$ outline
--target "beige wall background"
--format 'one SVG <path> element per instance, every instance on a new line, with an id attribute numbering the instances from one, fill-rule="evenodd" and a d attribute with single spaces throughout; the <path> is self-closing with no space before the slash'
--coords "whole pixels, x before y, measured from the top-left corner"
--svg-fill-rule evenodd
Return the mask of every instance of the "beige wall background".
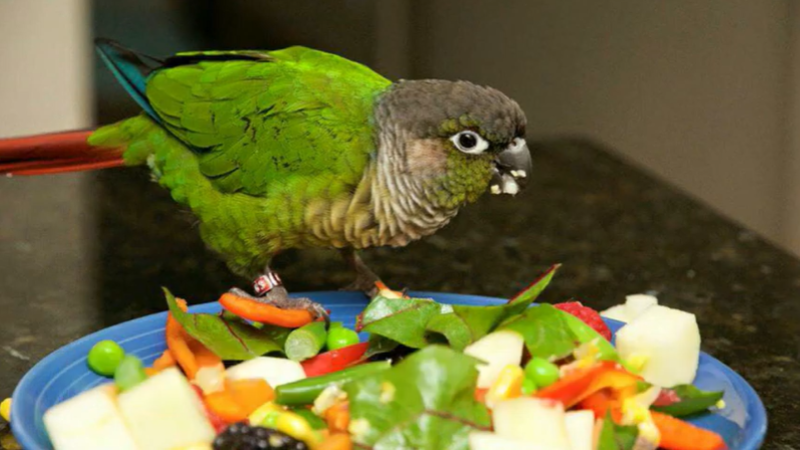
<path id="1" fill-rule="evenodd" d="M 792 1 L 708 0 L 697 2 L 688 0 L 652 1 L 536 0 L 474 1 L 436 0 L 409 2 L 413 45 L 411 64 L 414 77 L 466 78 L 495 86 L 519 100 L 529 117 L 529 131 L 533 136 L 580 135 L 600 141 L 629 160 L 680 187 L 729 217 L 800 253 L 800 183 L 800 162 L 793 162 L 800 151 L 797 125 L 799 97 L 791 95 L 800 78 L 800 67 L 792 67 L 800 55 L 790 44 L 799 21 Z"/>
<path id="2" fill-rule="evenodd" d="M 0 137 L 15 136 L 61 130 L 85 128 L 91 125 L 91 93 L 89 8 L 86 0 L 13 0 L 0 2 L 0 133 Z M 10 250 L 2 252 L 12 258 L 5 264 L 21 269 L 0 272 L 0 285 L 13 286 L 12 282 L 2 282 L 2 278 L 16 276 L 20 273 L 30 274 L 40 294 L 53 300 L 53 305 L 63 298 L 92 296 L 92 285 L 87 262 L 92 256 L 93 241 L 91 213 L 86 174 L 67 174 L 48 177 L 18 177 L 0 181 L 0 245 Z M 91 318 L 99 313 L 90 302 L 73 302 L 69 307 L 83 309 L 82 314 Z M 54 323 L 58 323 L 59 306 L 43 308 L 40 313 Z M 74 330 L 74 324 L 60 324 L 62 332 L 78 337 L 89 330 Z M 36 332 L 26 328 L 24 322 L 17 323 L 19 337 Z M 5 296 L 26 301 L 27 292 L 7 292 Z M 53 256 L 45 262 L 29 256 L 35 251 Z M 71 281 L 66 285 L 47 283 L 56 276 Z"/>

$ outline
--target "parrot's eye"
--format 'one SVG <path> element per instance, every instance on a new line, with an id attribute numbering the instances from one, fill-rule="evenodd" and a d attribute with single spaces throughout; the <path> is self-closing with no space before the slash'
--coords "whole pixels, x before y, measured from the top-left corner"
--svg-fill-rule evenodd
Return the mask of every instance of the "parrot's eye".
<path id="1" fill-rule="evenodd" d="M 489 143 L 476 132 L 469 130 L 464 130 L 452 136 L 451 140 L 460 151 L 471 154 L 478 154 L 484 151 L 489 147 Z"/>

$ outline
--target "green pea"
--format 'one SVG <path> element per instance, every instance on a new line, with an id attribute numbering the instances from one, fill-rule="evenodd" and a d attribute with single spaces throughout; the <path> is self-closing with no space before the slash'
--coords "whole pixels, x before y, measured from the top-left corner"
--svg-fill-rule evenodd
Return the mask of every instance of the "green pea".
<path id="1" fill-rule="evenodd" d="M 552 384 L 558 380 L 560 375 L 558 366 L 540 357 L 535 357 L 529 361 L 525 368 L 526 377 L 531 379 L 538 387 L 543 388 Z"/>
<path id="2" fill-rule="evenodd" d="M 103 376 L 110 377 L 114 376 L 115 371 L 125 355 L 125 351 L 116 342 L 109 340 L 104 340 L 95 344 L 90 350 L 87 357 L 87 363 L 90 369 L 96 373 Z"/>
<path id="3" fill-rule="evenodd" d="M 521 391 L 522 390 L 523 395 L 530 395 L 536 392 L 537 390 L 537 386 L 535 382 L 531 378 L 527 377 L 523 380 Z"/>
<path id="4" fill-rule="evenodd" d="M 114 374 L 114 381 L 118 388 L 123 392 L 130 389 L 143 381 L 147 378 L 143 365 L 140 359 L 132 355 L 126 355 L 119 364 Z"/>
<path id="5" fill-rule="evenodd" d="M 360 341 L 358 335 L 354 330 L 339 326 L 339 327 L 330 327 L 327 337 L 327 348 L 330 350 L 335 350 L 352 345 L 356 344 Z"/>

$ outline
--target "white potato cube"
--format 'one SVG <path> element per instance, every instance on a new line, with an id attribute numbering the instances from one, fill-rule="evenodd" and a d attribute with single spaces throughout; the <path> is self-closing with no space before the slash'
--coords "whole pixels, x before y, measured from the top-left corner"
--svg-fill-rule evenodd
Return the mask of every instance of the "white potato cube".
<path id="1" fill-rule="evenodd" d="M 689 313 L 659 305 L 649 307 L 641 316 L 624 326 L 617 332 L 616 341 L 619 354 L 625 360 L 639 359 L 643 363 L 641 375 L 647 381 L 658 386 L 667 387 L 691 383 L 695 377 L 698 365 L 701 339 L 695 316 Z"/>
<path id="2" fill-rule="evenodd" d="M 116 403 L 115 397 L 116 393 L 113 384 L 106 384 L 82 393 L 51 408 L 45 412 L 43 419 L 47 431 L 55 450 L 103 450 L 111 448 L 121 450 L 136 450 L 140 449 L 127 427 Z"/>
<path id="3" fill-rule="evenodd" d="M 595 419 L 593 411 L 589 410 L 579 410 L 575 411 L 570 411 L 565 414 L 565 425 L 570 445 L 570 450 L 593 450 L 594 442 L 594 429 Z"/>
<path id="4" fill-rule="evenodd" d="M 243 362 L 228 368 L 226 372 L 226 377 L 231 380 L 250 379 L 263 379 L 273 388 L 280 385 L 304 379 L 306 375 L 302 365 L 298 362 L 283 358 L 271 357 L 259 357 Z"/>
<path id="5" fill-rule="evenodd" d="M 571 449 L 566 429 L 564 409 L 562 403 L 530 397 L 520 397 L 499 403 L 493 410 L 493 423 L 495 432 L 502 437 L 506 438 L 540 445 L 559 450 L 567 450 Z"/>
<path id="6" fill-rule="evenodd" d="M 649 308 L 658 304 L 657 298 L 653 296 L 644 294 L 626 295 L 625 312 L 629 322 L 635 319 L 643 313 Z"/>
<path id="7" fill-rule="evenodd" d="M 205 414 L 205 408 L 196 392 L 177 368 L 169 368 L 155 375 L 119 395 L 118 401 L 121 412 L 136 441 L 142 449 L 153 450 L 167 450 L 205 443 L 213 442 L 215 431 Z"/>
<path id="8" fill-rule="evenodd" d="M 553 447 L 526 442 L 502 437 L 495 433 L 479 431 L 476 431 L 469 434 L 469 445 L 470 450 L 560 450 Z"/>
<path id="9" fill-rule="evenodd" d="M 477 388 L 488 388 L 496 381 L 501 370 L 508 365 L 520 365 L 523 353 L 524 339 L 519 333 L 509 330 L 501 330 L 489 334 L 466 347 L 464 353 L 479 359 L 487 363 L 478 365 L 479 376 L 477 384 Z"/>

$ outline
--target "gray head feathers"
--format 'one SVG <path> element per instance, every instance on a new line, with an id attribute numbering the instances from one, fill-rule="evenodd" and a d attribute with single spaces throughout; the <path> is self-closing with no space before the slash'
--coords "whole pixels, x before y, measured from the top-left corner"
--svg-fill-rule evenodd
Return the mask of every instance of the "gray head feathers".
<path id="1" fill-rule="evenodd" d="M 498 90 L 464 81 L 422 80 L 396 82 L 381 98 L 376 109 L 376 118 L 379 124 L 392 124 L 418 138 L 444 137 L 453 130 L 442 129 L 443 124 L 449 120 L 454 120 L 464 126 L 476 127 L 487 139 L 500 143 L 509 142 L 515 137 L 524 137 L 526 121 L 525 114 L 517 103 Z"/>

